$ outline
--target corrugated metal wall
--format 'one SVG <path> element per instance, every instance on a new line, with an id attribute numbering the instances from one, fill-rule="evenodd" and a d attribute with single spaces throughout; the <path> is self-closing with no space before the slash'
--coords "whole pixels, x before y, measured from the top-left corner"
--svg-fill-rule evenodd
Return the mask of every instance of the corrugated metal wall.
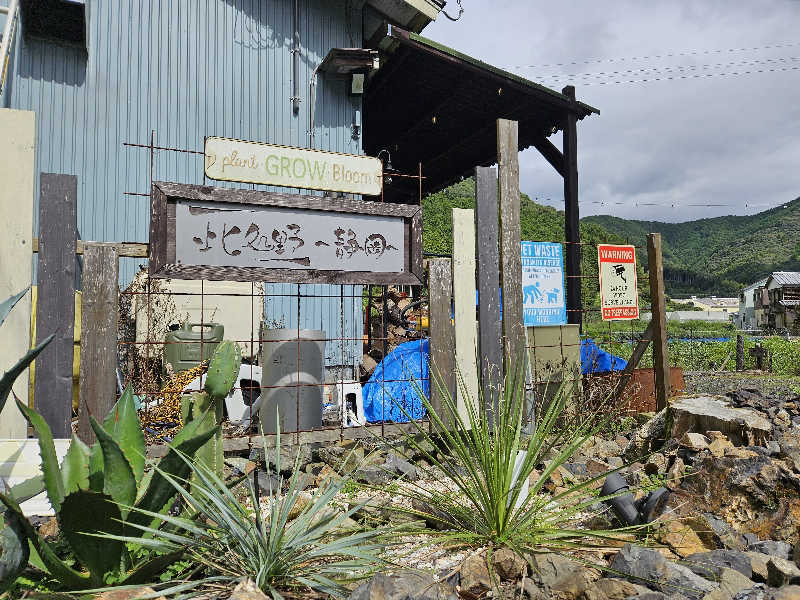
<path id="1" fill-rule="evenodd" d="M 116 0 L 91 2 L 87 51 L 24 36 L 24 21 L 16 41 L 0 106 L 37 112 L 36 190 L 40 171 L 75 174 L 79 182 L 78 226 L 82 239 L 104 241 L 148 241 L 149 201 L 143 196 L 126 196 L 124 192 L 149 193 L 150 157 L 147 149 L 123 147 L 123 142 L 147 144 L 154 129 L 156 145 L 202 151 L 204 135 L 214 135 L 303 147 L 308 145 L 308 84 L 312 71 L 332 47 L 360 46 L 360 19 L 346 19 L 344 0 L 300 0 L 301 59 L 300 64 L 300 112 L 292 114 L 292 0 Z M 360 140 L 351 139 L 351 126 L 361 99 L 347 95 L 348 82 L 319 76 L 316 97 L 316 147 L 323 150 L 362 154 Z M 153 162 L 153 179 L 203 184 L 202 155 L 156 150 Z M 304 299 L 301 319 L 340 338 L 341 315 L 339 298 Z M 296 326 L 296 307 L 290 298 L 278 297 L 268 299 L 270 319 L 282 316 L 289 326 Z M 346 337 L 360 337 L 361 316 L 347 309 Z M 122 284 L 130 280 L 138 267 L 137 261 L 122 259 L 120 267 Z M 323 295 L 339 296 L 340 286 L 303 286 Z M 332 343 L 328 357 L 341 356 L 341 348 Z M 353 344 L 346 354 L 360 355 Z M 285 286 L 266 286 L 280 293 Z"/>

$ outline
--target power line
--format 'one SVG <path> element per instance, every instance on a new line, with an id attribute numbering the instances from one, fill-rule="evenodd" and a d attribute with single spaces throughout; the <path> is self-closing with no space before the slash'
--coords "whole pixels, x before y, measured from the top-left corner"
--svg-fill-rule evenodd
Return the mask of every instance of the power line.
<path id="1" fill-rule="evenodd" d="M 800 46 L 800 42 L 788 42 L 782 43 L 751 47 L 719 49 L 692 50 L 649 55 L 625 57 L 605 58 L 596 58 L 556 63 L 551 63 L 516 66 L 512 69 L 540 68 L 559 67 L 584 64 L 598 64 L 616 62 L 621 62 L 660 59 L 687 56 L 719 54 L 768 50 L 786 48 Z"/>

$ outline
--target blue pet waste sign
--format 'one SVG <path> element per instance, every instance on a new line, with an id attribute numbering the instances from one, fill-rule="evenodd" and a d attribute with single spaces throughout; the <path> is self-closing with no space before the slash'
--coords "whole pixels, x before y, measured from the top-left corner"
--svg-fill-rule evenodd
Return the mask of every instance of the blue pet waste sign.
<path id="1" fill-rule="evenodd" d="M 523 303 L 524 326 L 562 325 L 566 323 L 566 314 L 564 284 L 563 250 L 561 243 L 522 241 L 521 246 Z"/>

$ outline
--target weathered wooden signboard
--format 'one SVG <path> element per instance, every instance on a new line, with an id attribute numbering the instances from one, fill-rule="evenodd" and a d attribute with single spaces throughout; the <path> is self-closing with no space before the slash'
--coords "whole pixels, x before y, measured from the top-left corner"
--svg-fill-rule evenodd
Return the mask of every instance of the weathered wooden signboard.
<path id="1" fill-rule="evenodd" d="M 333 198 L 160 182 L 154 182 L 151 191 L 151 212 L 149 270 L 151 276 L 166 278 L 303 283 L 402 284 L 419 285 L 422 280 L 421 208 L 416 206 Z"/>
<path id="2" fill-rule="evenodd" d="M 631 245 L 620 245 L 600 244 L 598 248 L 599 274 L 601 309 L 602 320 L 626 320 L 637 319 L 639 315 L 635 247 Z"/>
<path id="3" fill-rule="evenodd" d="M 209 178 L 217 180 L 253 183 L 305 189 L 324 190 L 377 196 L 381 194 L 383 182 L 382 164 L 379 159 L 372 157 L 329 152 L 208 136 L 205 142 L 205 173 Z"/>

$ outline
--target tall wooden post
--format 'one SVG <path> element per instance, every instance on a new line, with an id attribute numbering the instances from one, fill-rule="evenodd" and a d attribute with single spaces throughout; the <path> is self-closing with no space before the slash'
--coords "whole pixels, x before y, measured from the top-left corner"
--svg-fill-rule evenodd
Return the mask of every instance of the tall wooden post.
<path id="1" fill-rule="evenodd" d="M 742 335 L 737 335 L 736 342 L 736 371 L 744 371 L 744 343 Z"/>
<path id="2" fill-rule="evenodd" d="M 95 440 L 89 420 L 89 415 L 102 422 L 116 401 L 117 339 L 118 331 L 118 249 L 114 244 L 86 243 L 84 247 L 84 258 L 81 336 L 79 437 L 87 444 Z"/>
<path id="3" fill-rule="evenodd" d="M 500 312 L 500 294 L 499 219 L 497 192 L 498 183 L 495 169 L 490 167 L 477 167 L 475 172 L 476 220 L 476 230 L 480 232 L 477 241 L 478 258 L 477 263 L 479 330 L 479 365 L 481 388 L 490 424 L 498 408 L 499 399 L 498 392 L 502 384 L 503 353 L 502 348 L 502 328 Z"/>
<path id="4" fill-rule="evenodd" d="M 647 235 L 648 260 L 651 297 L 651 307 L 653 330 L 653 360 L 655 379 L 655 387 L 657 407 L 659 411 L 666 407 L 670 392 L 670 372 L 667 341 L 667 335 L 661 242 L 660 233 L 652 233 Z"/>
<path id="5" fill-rule="evenodd" d="M 501 274 L 502 288 L 502 323 L 503 329 L 505 374 L 513 376 L 515 368 L 523 368 L 521 361 L 526 360 L 525 335 L 523 320 L 521 276 L 522 278 L 521 255 L 519 167 L 518 156 L 518 122 L 504 119 L 497 119 L 497 152 L 499 172 L 498 182 L 499 194 Z"/>
<path id="6" fill-rule="evenodd" d="M 455 354 L 455 336 L 451 316 L 452 277 L 450 260 L 438 258 L 429 260 L 429 294 L 430 358 L 431 362 L 430 379 L 431 406 L 446 424 L 448 422 L 442 409 L 444 394 L 449 394 L 451 398 L 456 399 Z"/>
<path id="7" fill-rule="evenodd" d="M 41 173 L 40 180 L 38 277 L 36 323 L 37 344 L 53 333 L 57 336 L 43 351 L 36 363 L 35 375 L 34 406 L 48 424 L 55 438 L 71 438 L 74 326 L 77 231 L 77 177 L 70 175 Z"/>
<path id="8" fill-rule="evenodd" d="M 454 333 L 455 343 L 455 361 L 462 383 L 458 386 L 457 401 L 460 416 L 467 421 L 467 396 L 474 407 L 478 402 L 477 335 L 475 299 L 476 263 L 475 257 L 476 251 L 475 218 L 473 209 L 452 208 L 453 236 L 453 250 L 452 269 L 455 329 Z"/>
<path id="9" fill-rule="evenodd" d="M 565 211 L 566 269 L 566 298 L 567 322 L 571 324 L 582 324 L 581 273 L 580 258 L 581 257 L 578 192 L 577 141 L 577 118 L 575 113 L 570 111 L 565 116 L 563 135 L 563 164 Z M 574 102 L 575 98 L 575 86 L 567 86 L 561 91 Z"/>

